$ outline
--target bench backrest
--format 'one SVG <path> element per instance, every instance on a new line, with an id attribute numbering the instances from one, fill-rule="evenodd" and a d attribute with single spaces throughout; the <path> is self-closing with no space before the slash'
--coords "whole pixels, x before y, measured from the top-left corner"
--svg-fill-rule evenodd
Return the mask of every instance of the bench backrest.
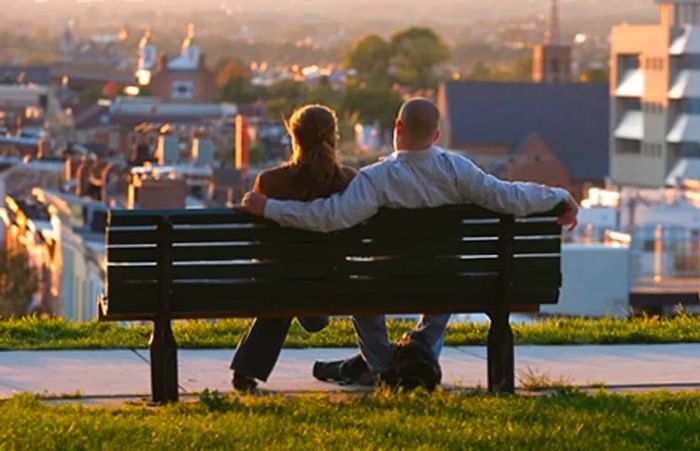
<path id="1" fill-rule="evenodd" d="M 452 206 L 422 210 L 383 210 L 369 221 L 351 229 L 329 234 L 314 233 L 282 228 L 268 221 L 232 210 L 114 210 L 110 212 L 107 240 L 107 298 L 102 310 L 104 319 L 147 319 L 166 311 L 172 318 L 278 316 L 318 313 L 333 314 L 370 313 L 461 312 L 483 311 L 500 306 L 509 308 L 557 302 L 561 283 L 560 266 L 561 231 L 552 212 L 525 219 L 516 219 L 472 206 Z"/>

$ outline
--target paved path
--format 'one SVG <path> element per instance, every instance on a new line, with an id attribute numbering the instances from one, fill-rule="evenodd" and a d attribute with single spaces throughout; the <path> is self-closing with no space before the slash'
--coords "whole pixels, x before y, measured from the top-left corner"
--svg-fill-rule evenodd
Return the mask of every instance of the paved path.
<path id="1" fill-rule="evenodd" d="M 516 371 L 520 374 L 528 369 L 553 379 L 563 378 L 573 385 L 582 386 L 601 384 L 634 388 L 638 389 L 653 386 L 700 390 L 700 344 L 675 345 L 587 346 L 516 346 Z M 60 395 L 79 393 L 84 396 L 107 397 L 147 394 L 150 390 L 148 352 L 141 350 L 116 350 L 112 351 L 18 351 L 0 352 L 0 398 L 26 392 Z M 285 392 L 346 390 L 351 389 L 316 381 L 309 374 L 314 359 L 338 359 L 353 355 L 351 349 L 306 349 L 302 350 L 284 350 L 280 361 L 269 382 L 260 388 Z M 206 388 L 227 391 L 231 390 L 228 366 L 232 350 L 179 350 L 180 381 L 182 392 L 197 392 Z M 446 384 L 471 388 L 486 385 L 486 351 L 484 347 L 446 348 L 441 360 Z"/>

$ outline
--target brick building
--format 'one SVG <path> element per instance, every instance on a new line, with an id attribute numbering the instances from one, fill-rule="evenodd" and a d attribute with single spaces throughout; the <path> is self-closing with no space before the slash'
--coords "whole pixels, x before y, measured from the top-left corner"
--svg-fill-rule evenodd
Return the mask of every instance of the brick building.
<path id="1" fill-rule="evenodd" d="M 165 101 L 198 103 L 211 102 L 217 98 L 218 93 L 215 74 L 206 67 L 204 54 L 194 38 L 194 27 L 190 25 L 187 36 L 182 44 L 180 53 L 176 56 L 171 58 L 164 55 L 160 57 L 156 66 L 152 73 L 150 83 L 150 90 L 152 95 Z"/>

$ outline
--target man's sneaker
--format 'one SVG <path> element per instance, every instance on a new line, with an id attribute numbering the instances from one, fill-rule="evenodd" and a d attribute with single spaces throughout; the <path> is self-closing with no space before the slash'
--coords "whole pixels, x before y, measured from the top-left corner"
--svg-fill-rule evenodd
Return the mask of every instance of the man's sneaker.
<path id="1" fill-rule="evenodd" d="M 239 372 L 234 371 L 233 373 L 232 384 L 234 389 L 240 392 L 246 393 L 250 393 L 255 392 L 258 384 L 255 378 L 245 375 Z"/>
<path id="2" fill-rule="evenodd" d="M 359 353 L 355 356 L 345 360 L 332 361 L 328 362 L 320 361 L 316 361 L 313 368 L 313 376 L 317 379 L 323 381 L 331 381 L 348 384 L 369 385 L 373 385 L 376 381 L 376 375 L 370 371 L 366 362 Z"/>

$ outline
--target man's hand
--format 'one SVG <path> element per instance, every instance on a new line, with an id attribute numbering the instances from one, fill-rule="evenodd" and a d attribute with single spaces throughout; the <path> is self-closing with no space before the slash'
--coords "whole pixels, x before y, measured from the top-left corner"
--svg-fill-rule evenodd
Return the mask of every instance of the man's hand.
<path id="1" fill-rule="evenodd" d="M 577 203 L 574 198 L 570 196 L 567 200 L 567 209 L 558 219 L 558 224 L 566 227 L 567 231 L 571 232 L 575 229 L 578 224 L 577 216 L 579 211 L 579 207 Z"/>
<path id="2" fill-rule="evenodd" d="M 248 213 L 258 216 L 263 216 L 267 200 L 266 196 L 257 192 L 247 192 L 243 198 L 240 209 Z"/>

